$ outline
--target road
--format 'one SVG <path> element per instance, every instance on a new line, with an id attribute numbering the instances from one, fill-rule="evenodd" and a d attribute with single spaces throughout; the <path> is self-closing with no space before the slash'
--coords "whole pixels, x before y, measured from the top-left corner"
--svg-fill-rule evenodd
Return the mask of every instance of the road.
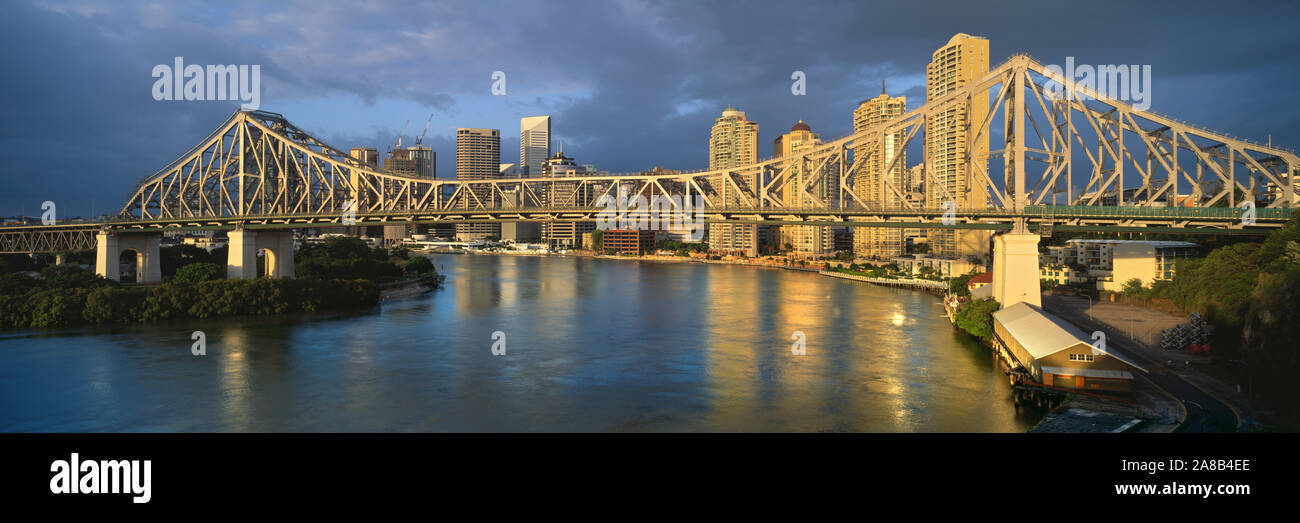
<path id="1" fill-rule="evenodd" d="M 1147 371 L 1146 376 L 1181 402 L 1187 410 L 1187 418 L 1175 432 L 1236 432 L 1238 425 L 1238 420 L 1234 411 L 1225 403 L 1185 380 L 1166 368 L 1163 363 L 1154 361 L 1129 346 L 1129 341 L 1119 332 L 1074 311 L 1045 305 L 1045 310 L 1068 320 L 1086 330 L 1101 330 L 1107 333 L 1106 342 L 1107 350 L 1117 352 L 1141 364 Z"/>

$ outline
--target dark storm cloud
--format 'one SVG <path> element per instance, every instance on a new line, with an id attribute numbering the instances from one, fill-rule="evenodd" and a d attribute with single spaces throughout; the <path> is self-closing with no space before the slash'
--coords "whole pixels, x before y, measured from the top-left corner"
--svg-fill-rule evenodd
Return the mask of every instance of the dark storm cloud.
<path id="1" fill-rule="evenodd" d="M 35 213 L 43 199 L 60 200 L 65 213 L 115 212 L 133 183 L 183 153 L 235 108 L 235 102 L 158 103 L 149 96 L 150 68 L 178 56 L 200 64 L 262 64 L 263 107 L 275 111 L 277 104 L 328 97 L 368 106 L 399 99 L 438 111 L 466 108 L 470 97 L 484 96 L 493 70 L 509 73 L 509 107 L 521 115 L 552 114 L 554 132 L 577 161 L 620 172 L 653 167 L 704 168 L 709 128 L 723 106 L 736 105 L 760 123 L 762 155 L 771 155 L 771 140 L 801 118 L 828 139 L 849 132 L 856 102 L 877 94 L 883 78 L 893 94 L 907 94 L 911 108 L 923 102 L 922 74 L 931 52 L 959 31 L 990 38 L 993 64 L 1016 52 L 1027 52 L 1046 63 L 1062 63 L 1068 55 L 1088 64 L 1151 64 L 1154 76 L 1153 109 L 1238 135 L 1300 145 L 1300 121 L 1292 99 L 1296 93 L 1297 8 L 1290 2 L 1225 5 L 1194 2 L 992 2 L 981 6 L 970 2 L 624 2 L 454 2 L 352 6 L 347 4 L 222 2 L 219 7 L 60 1 L 15 4 L 0 21 L 0 52 L 8 73 L 0 88 L 6 106 L 0 132 L 0 168 L 9 189 L 0 198 L 0 214 Z M 321 130 L 322 137 L 339 147 L 392 142 L 391 132 L 358 127 Z M 440 176 L 447 176 L 454 149 L 450 136 L 429 136 L 439 156 Z M 503 162 L 517 161 L 516 128 L 503 128 Z M 790 94 L 792 71 L 807 74 L 807 96 Z M 453 126 L 482 126 L 471 113 Z"/>

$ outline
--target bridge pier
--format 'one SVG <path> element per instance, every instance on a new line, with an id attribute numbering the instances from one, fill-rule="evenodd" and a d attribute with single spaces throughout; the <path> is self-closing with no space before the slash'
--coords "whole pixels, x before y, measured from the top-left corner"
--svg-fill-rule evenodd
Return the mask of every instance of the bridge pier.
<path id="1" fill-rule="evenodd" d="M 99 232 L 96 237 L 96 274 L 114 281 L 121 281 L 120 266 L 120 257 L 123 251 L 130 250 L 137 253 L 137 283 L 158 283 L 162 281 L 160 266 L 160 256 L 159 247 L 162 233 L 146 233 L 118 234 L 107 232 Z"/>
<path id="2" fill-rule="evenodd" d="M 1022 301 L 1041 308 L 1041 298 L 1039 256 L 1037 247 L 1040 240 L 1040 235 L 1029 233 L 1022 218 L 1016 224 L 1012 231 L 996 235 L 994 239 L 992 297 L 996 299 L 1003 309 Z"/>
<path id="3" fill-rule="evenodd" d="M 257 253 L 262 250 L 266 250 L 265 261 L 268 276 L 272 278 L 291 278 L 295 277 L 294 266 L 294 236 L 292 230 L 280 231 L 253 231 L 242 229 L 237 229 L 228 232 L 229 245 L 227 275 L 227 279 L 249 279 L 259 277 L 257 266 Z"/>

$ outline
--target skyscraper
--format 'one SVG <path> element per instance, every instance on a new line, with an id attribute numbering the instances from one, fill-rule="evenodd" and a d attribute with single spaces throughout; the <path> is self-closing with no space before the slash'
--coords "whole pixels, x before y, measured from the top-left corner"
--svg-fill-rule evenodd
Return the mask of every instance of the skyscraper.
<path id="1" fill-rule="evenodd" d="M 412 146 L 393 149 L 385 159 L 385 169 L 398 174 L 427 179 L 432 179 L 436 177 L 436 170 L 435 166 L 436 156 L 435 152 L 428 146 Z"/>
<path id="2" fill-rule="evenodd" d="M 523 177 L 536 177 L 540 175 L 543 165 L 550 156 L 551 124 L 550 116 L 521 117 L 520 126 L 520 150 L 519 171 Z"/>
<path id="3" fill-rule="evenodd" d="M 958 210 L 987 208 L 987 194 L 974 183 L 977 170 L 976 163 L 986 171 L 989 146 L 989 133 L 984 133 L 967 154 L 968 134 L 977 131 L 971 126 L 982 124 L 988 110 L 988 92 L 974 94 L 969 105 L 958 104 L 949 109 L 927 117 L 925 128 L 927 159 L 934 169 L 925 182 L 927 207 L 938 208 L 951 199 Z M 942 47 L 934 52 L 926 70 L 928 103 L 981 78 L 989 70 L 989 41 L 985 38 L 957 33 Z M 956 258 L 987 255 L 987 234 L 977 230 L 937 229 L 929 235 L 932 252 L 937 256 Z"/>
<path id="4" fill-rule="evenodd" d="M 805 208 L 818 207 L 820 202 L 829 202 L 838 192 L 838 177 L 832 178 L 832 174 L 824 169 L 819 173 L 814 171 L 814 162 L 806 162 L 789 170 L 791 181 L 780 186 L 773 197 L 789 208 Z M 834 238 L 832 228 L 823 226 L 783 226 L 771 228 L 772 240 L 780 249 L 788 245 L 797 253 L 808 255 L 820 255 L 830 253 L 834 248 Z M 774 156 L 781 157 L 797 154 L 822 144 L 819 135 L 812 132 L 809 125 L 800 120 L 789 131 L 774 140 Z M 810 192 L 815 198 L 809 197 Z"/>
<path id="5" fill-rule="evenodd" d="M 758 123 L 747 120 L 745 112 L 728 106 L 712 127 L 709 149 L 709 170 L 733 168 L 756 163 L 758 147 Z M 756 257 L 758 250 L 757 225 L 710 224 L 708 243 L 711 250 Z M 721 205 L 730 206 L 745 205 L 744 201 L 727 182 L 725 176 L 718 176 L 710 181 L 719 195 Z M 740 178 L 757 195 L 757 176 L 746 175 Z"/>
<path id="6" fill-rule="evenodd" d="M 486 180 L 500 178 L 500 133 L 497 129 L 458 128 L 457 132 L 456 155 L 456 180 Z M 500 237 L 500 223 L 470 223 L 456 225 L 457 239 L 461 241 L 469 241 L 491 237 Z M 467 193 L 458 198 L 457 205 L 461 208 L 471 208 L 479 202 L 490 205 L 493 193 L 487 185 L 474 188 L 472 195 Z"/>
<path id="7" fill-rule="evenodd" d="M 890 208 L 903 207 L 904 200 L 898 194 L 906 195 L 910 190 L 902 133 L 890 133 L 884 135 L 879 144 L 873 148 L 862 146 L 854 150 L 855 161 L 865 158 L 855 176 L 854 192 L 866 204 Z M 879 259 L 888 259 L 904 253 L 903 229 L 880 227 L 855 227 L 854 232 L 854 256 Z M 882 93 L 877 97 L 862 101 L 853 114 L 853 126 L 855 133 L 886 122 L 906 113 L 906 97 L 892 97 L 887 94 L 882 83 Z"/>

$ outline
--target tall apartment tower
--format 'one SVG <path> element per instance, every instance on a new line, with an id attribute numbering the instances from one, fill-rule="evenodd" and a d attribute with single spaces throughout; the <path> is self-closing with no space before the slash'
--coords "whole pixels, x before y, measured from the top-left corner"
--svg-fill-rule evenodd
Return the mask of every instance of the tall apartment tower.
<path id="1" fill-rule="evenodd" d="M 987 208 L 987 194 L 974 183 L 978 163 L 986 172 L 989 149 L 989 133 L 985 133 L 967 152 L 967 141 L 973 126 L 982 124 L 988 110 L 988 92 L 974 94 L 967 110 L 966 104 L 956 104 L 951 109 L 928 116 L 925 126 L 927 159 L 933 170 L 925 181 L 927 207 L 938 208 L 951 198 L 958 210 Z M 926 70 L 928 103 L 981 78 L 989 71 L 989 42 L 986 38 L 957 33 L 945 45 L 934 52 Z M 929 241 L 933 255 L 948 258 L 987 257 L 987 234 L 977 230 L 936 229 L 930 232 Z"/>
<path id="2" fill-rule="evenodd" d="M 712 127 L 709 149 L 709 170 L 733 168 L 756 163 L 758 147 L 758 123 L 747 120 L 745 112 L 728 106 Z M 758 256 L 758 233 L 756 225 L 709 224 L 709 250 L 752 256 Z M 722 175 L 710 181 L 718 193 L 722 205 L 731 206 L 746 205 L 744 199 L 739 196 Z M 753 175 L 742 176 L 742 181 L 756 195 L 758 178 Z"/>
<path id="3" fill-rule="evenodd" d="M 828 201 L 838 193 L 838 176 L 832 178 L 831 173 L 823 170 L 819 179 L 812 162 L 790 169 L 792 181 L 781 186 L 774 197 L 785 206 L 791 208 L 806 208 L 819 206 L 818 201 Z M 781 226 L 772 228 L 771 239 L 780 249 L 788 245 L 797 253 L 807 255 L 823 255 L 834 251 L 834 235 L 831 227 L 819 226 Z M 809 125 L 800 120 L 789 131 L 774 140 L 774 157 L 784 157 L 811 149 L 822 143 L 818 134 L 812 132 Z M 802 189 L 817 180 L 808 190 L 818 200 L 814 200 Z"/>
<path id="4" fill-rule="evenodd" d="M 902 133 L 886 133 L 876 147 L 861 146 L 854 150 L 855 161 L 866 156 L 854 178 L 854 193 L 865 203 L 886 208 L 904 207 L 904 199 L 898 196 L 908 194 L 911 190 Z M 899 228 L 879 227 L 855 227 L 853 231 L 855 256 L 876 259 L 887 259 L 904 254 L 904 230 Z M 907 112 L 905 97 L 892 97 L 887 94 L 882 81 L 881 95 L 861 102 L 853 114 L 853 128 L 855 133 L 887 122 Z"/>
<path id="5" fill-rule="evenodd" d="M 520 126 L 520 150 L 519 171 L 523 177 L 539 177 L 542 170 L 542 166 L 550 156 L 551 124 L 550 116 L 521 117 Z"/>
<path id="6" fill-rule="evenodd" d="M 456 147 L 456 180 L 485 180 L 500 178 L 500 130 L 492 129 L 458 128 Z M 470 241 L 492 237 L 500 238 L 500 223 L 469 223 L 456 225 L 456 236 L 459 241 Z M 491 206 L 493 194 L 489 187 L 484 186 L 473 189 L 473 196 L 465 194 L 458 198 L 457 205 L 463 208 L 470 208 L 480 201 Z"/>

